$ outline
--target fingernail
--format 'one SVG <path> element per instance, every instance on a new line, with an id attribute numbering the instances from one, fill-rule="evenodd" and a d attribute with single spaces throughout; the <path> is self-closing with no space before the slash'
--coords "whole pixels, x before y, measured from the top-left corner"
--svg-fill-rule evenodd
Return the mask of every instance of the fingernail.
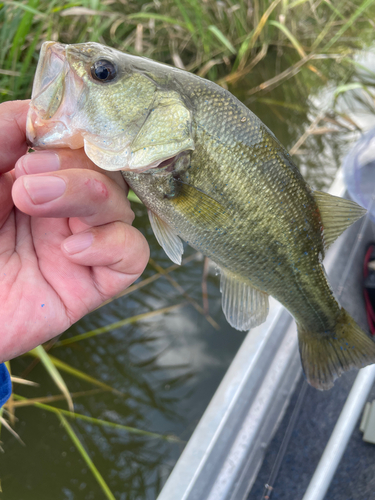
<path id="1" fill-rule="evenodd" d="M 93 235 L 90 231 L 86 233 L 83 233 L 72 236 L 66 239 L 63 245 L 66 252 L 70 254 L 75 254 L 80 252 L 90 247 L 93 241 Z"/>
<path id="2" fill-rule="evenodd" d="M 64 193 L 66 188 L 66 184 L 64 180 L 59 177 L 51 176 L 47 176 L 35 177 L 23 176 L 23 182 L 24 186 L 34 204 L 40 204 L 48 202 L 54 200 L 58 198 Z"/>
<path id="3" fill-rule="evenodd" d="M 19 161 L 16 168 L 25 174 L 30 174 L 43 173 L 47 172 L 56 171 L 60 169 L 60 160 L 58 154 L 52 151 L 41 151 L 28 154 L 22 157 Z"/>

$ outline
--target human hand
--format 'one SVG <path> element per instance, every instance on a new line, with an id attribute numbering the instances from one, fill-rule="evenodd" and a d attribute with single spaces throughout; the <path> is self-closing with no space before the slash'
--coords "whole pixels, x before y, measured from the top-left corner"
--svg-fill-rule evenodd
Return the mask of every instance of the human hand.
<path id="1" fill-rule="evenodd" d="M 148 244 L 140 232 L 131 226 L 134 216 L 126 196 L 128 189 L 119 171 L 106 175 L 88 159 L 82 150 L 59 149 L 27 154 L 25 128 L 28 101 L 0 103 L 0 363 L 23 353 L 61 333 L 86 314 L 133 283 L 145 269 L 149 255 Z"/>

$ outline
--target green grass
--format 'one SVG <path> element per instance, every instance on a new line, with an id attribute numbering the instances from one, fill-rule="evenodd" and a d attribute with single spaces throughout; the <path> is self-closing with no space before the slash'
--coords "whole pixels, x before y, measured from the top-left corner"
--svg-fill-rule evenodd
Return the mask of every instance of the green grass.
<path id="1" fill-rule="evenodd" d="M 97 468 L 71 426 L 66 419 L 62 413 L 58 413 L 58 417 L 59 419 L 73 443 L 81 455 L 83 459 L 88 466 L 91 472 L 100 486 L 105 496 L 109 500 L 116 500 L 114 495 L 110 489 Z"/>
<path id="2" fill-rule="evenodd" d="M 254 66 L 254 61 L 263 48 L 266 57 L 268 52 L 276 50 L 280 60 L 290 59 L 293 49 L 300 58 L 313 54 L 320 55 L 340 54 L 351 57 L 372 42 L 375 16 L 375 0 L 322 2 L 316 4 L 313 10 L 307 1 L 276 0 L 272 2 L 263 0 L 233 2 L 229 0 L 225 2 L 188 0 L 165 0 L 155 3 L 145 3 L 132 0 L 126 3 L 86 1 L 72 2 L 61 2 L 41 0 L 30 0 L 26 2 L 8 1 L 0 4 L 0 69 L 14 72 L 10 74 L 0 74 L 0 92 L 3 99 L 29 97 L 40 45 L 43 40 L 57 39 L 65 43 L 96 41 L 136 54 L 144 55 L 171 64 L 177 61 L 187 69 L 198 73 L 213 60 L 207 75 L 211 80 L 219 80 L 224 86 L 226 81 L 233 82 L 248 75 Z"/>

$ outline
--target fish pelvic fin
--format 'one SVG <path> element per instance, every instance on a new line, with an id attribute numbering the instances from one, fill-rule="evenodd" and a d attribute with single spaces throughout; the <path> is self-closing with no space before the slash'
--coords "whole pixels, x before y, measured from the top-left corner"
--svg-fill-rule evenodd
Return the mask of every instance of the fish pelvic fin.
<path id="1" fill-rule="evenodd" d="M 323 239 L 326 250 L 335 240 L 341 234 L 351 225 L 357 220 L 366 214 L 367 211 L 362 207 L 353 201 L 334 196 L 324 192 L 318 191 L 314 191 L 313 194 L 319 209 L 323 228 Z"/>
<path id="2" fill-rule="evenodd" d="M 330 389 L 333 385 L 335 380 L 343 373 L 354 368 L 362 368 L 370 364 L 375 363 L 375 343 L 356 323 L 346 310 L 342 309 L 340 315 L 333 331 L 329 331 L 320 333 L 311 333 L 304 329 L 302 325 L 297 324 L 298 331 L 299 347 L 303 370 L 308 383 L 319 390 L 325 390 Z"/>
<path id="3" fill-rule="evenodd" d="M 152 229 L 157 240 L 160 245 L 171 260 L 176 264 L 181 265 L 182 259 L 182 255 L 184 250 L 182 241 L 174 232 L 172 228 L 152 211 L 148 209 L 148 214 Z"/>

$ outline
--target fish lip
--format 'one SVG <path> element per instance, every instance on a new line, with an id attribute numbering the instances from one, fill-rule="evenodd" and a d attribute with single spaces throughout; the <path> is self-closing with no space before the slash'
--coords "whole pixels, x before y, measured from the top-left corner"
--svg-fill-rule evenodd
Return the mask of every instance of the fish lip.
<path id="1" fill-rule="evenodd" d="M 49 86 L 55 81 L 63 69 L 65 58 L 66 45 L 55 42 L 49 42 L 47 41 L 42 44 L 40 55 L 34 80 L 31 99 L 35 101 L 46 89 Z M 51 66 L 51 62 L 60 62 L 60 71 L 56 71 L 56 64 L 52 64 L 55 70 L 52 76 L 49 67 Z M 49 80 L 45 80 L 49 75 Z"/>
<path id="2" fill-rule="evenodd" d="M 40 149 L 51 147 L 67 147 L 78 148 L 83 147 L 83 139 L 80 134 L 71 127 L 72 121 L 76 113 L 83 94 L 83 81 L 71 68 L 67 55 L 67 45 L 56 42 L 44 42 L 42 46 L 33 86 L 32 97 L 27 118 L 26 131 L 27 141 L 33 148 Z"/>

